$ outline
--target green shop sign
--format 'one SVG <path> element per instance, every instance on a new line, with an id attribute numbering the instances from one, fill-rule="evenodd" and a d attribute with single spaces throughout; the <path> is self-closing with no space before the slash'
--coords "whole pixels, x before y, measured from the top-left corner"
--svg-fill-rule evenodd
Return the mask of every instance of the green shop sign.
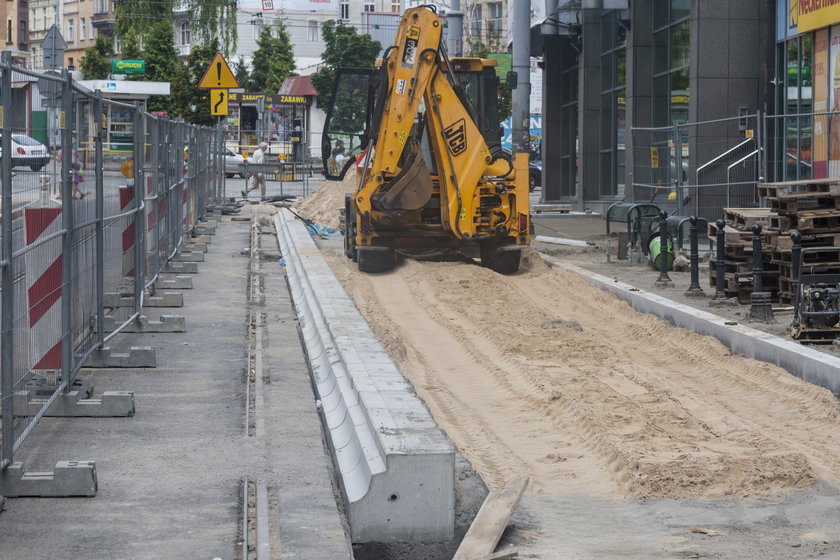
<path id="1" fill-rule="evenodd" d="M 112 74 L 145 74 L 145 60 L 114 60 L 112 63 Z"/>

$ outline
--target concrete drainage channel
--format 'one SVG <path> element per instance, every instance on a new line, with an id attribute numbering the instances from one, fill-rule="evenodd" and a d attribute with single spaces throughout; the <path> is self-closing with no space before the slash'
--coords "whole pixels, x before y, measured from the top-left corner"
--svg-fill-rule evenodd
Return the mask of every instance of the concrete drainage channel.
<path id="1" fill-rule="evenodd" d="M 246 377 L 244 434 L 247 439 L 258 439 L 265 436 L 263 388 L 263 377 L 265 373 L 263 365 L 263 350 L 265 314 L 262 308 L 264 301 L 263 277 L 260 270 L 260 231 L 259 220 L 256 216 L 251 220 L 250 243 L 250 253 L 247 284 L 248 310 L 247 318 L 249 341 L 245 373 Z M 241 559 L 246 560 L 268 560 L 271 555 L 269 528 L 269 492 L 265 480 L 244 478 L 241 484 Z"/>
<path id="2" fill-rule="evenodd" d="M 315 388 L 321 403 L 321 415 L 343 499 L 353 543 L 443 541 L 452 539 L 454 530 L 455 492 L 454 487 L 455 457 L 454 448 L 438 427 L 425 406 L 393 363 L 325 262 L 303 223 L 286 210 L 275 215 L 278 244 L 286 263 L 288 280 L 299 321 Z"/>

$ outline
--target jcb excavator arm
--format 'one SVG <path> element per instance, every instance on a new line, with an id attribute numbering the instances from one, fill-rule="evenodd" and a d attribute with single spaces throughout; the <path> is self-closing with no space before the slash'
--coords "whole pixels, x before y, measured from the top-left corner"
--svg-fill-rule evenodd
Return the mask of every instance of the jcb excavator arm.
<path id="1" fill-rule="evenodd" d="M 466 242 L 480 245 L 482 262 L 503 273 L 518 269 L 519 253 L 504 255 L 529 243 L 528 163 L 526 154 L 511 162 L 495 141 L 491 147 L 474 119 L 477 111 L 457 81 L 453 63 L 478 75 L 495 62 L 478 59 L 448 59 L 441 45 L 441 20 L 431 8 L 422 7 L 407 10 L 401 20 L 395 43 L 383 56 L 370 136 L 373 141 L 362 164 L 363 175 L 351 202 L 356 225 L 351 244 L 358 247 L 361 268 L 363 251 L 421 246 L 421 239 L 437 238 L 437 246 L 459 246 Z M 428 148 L 424 150 L 420 140 L 425 130 Z M 429 217 L 430 211 L 438 214 L 433 224 Z M 423 152 L 430 154 L 433 161 L 427 162 Z"/>

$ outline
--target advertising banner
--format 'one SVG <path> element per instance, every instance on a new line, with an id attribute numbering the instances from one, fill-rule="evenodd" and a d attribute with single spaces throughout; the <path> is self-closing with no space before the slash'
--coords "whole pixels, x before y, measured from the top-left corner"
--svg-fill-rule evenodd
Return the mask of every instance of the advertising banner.
<path id="1" fill-rule="evenodd" d="M 813 101 L 813 112 L 818 113 L 828 112 L 828 106 L 829 32 L 826 28 L 815 32 L 814 45 Z M 827 178 L 828 162 L 828 120 L 824 116 L 814 117 L 813 130 L 813 178 Z"/>
<path id="2" fill-rule="evenodd" d="M 831 40 L 829 56 L 829 69 L 830 101 L 831 111 L 840 111 L 840 26 L 834 26 L 831 30 Z M 829 121 L 829 176 L 834 177 L 840 176 L 840 113 L 831 115 Z"/>
<path id="3" fill-rule="evenodd" d="M 791 12 L 798 8 L 797 28 L 799 33 L 828 26 L 840 22 L 840 0 L 789 0 Z"/>

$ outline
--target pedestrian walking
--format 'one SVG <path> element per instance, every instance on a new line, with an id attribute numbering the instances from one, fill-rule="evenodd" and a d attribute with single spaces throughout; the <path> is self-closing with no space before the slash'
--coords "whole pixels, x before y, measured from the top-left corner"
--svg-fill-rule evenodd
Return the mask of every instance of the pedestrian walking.
<path id="1" fill-rule="evenodd" d="M 85 193 L 81 191 L 79 185 L 84 181 L 83 172 L 83 168 L 76 149 L 72 149 L 71 153 L 72 157 L 70 163 L 70 176 L 73 187 L 72 198 L 84 199 Z M 60 200 L 63 195 L 63 180 L 60 180 L 58 191 L 56 198 Z M 56 161 L 61 164 L 64 150 L 59 150 L 56 154 Z"/>
<path id="2" fill-rule="evenodd" d="M 252 175 L 249 181 L 249 184 L 246 190 L 241 191 L 242 197 L 247 198 L 249 192 L 259 187 L 262 199 L 266 197 L 266 182 L 264 173 L 258 171 Z M 261 142 L 251 158 L 253 164 L 263 164 L 265 161 L 265 155 L 269 145 L 265 142 Z"/>

